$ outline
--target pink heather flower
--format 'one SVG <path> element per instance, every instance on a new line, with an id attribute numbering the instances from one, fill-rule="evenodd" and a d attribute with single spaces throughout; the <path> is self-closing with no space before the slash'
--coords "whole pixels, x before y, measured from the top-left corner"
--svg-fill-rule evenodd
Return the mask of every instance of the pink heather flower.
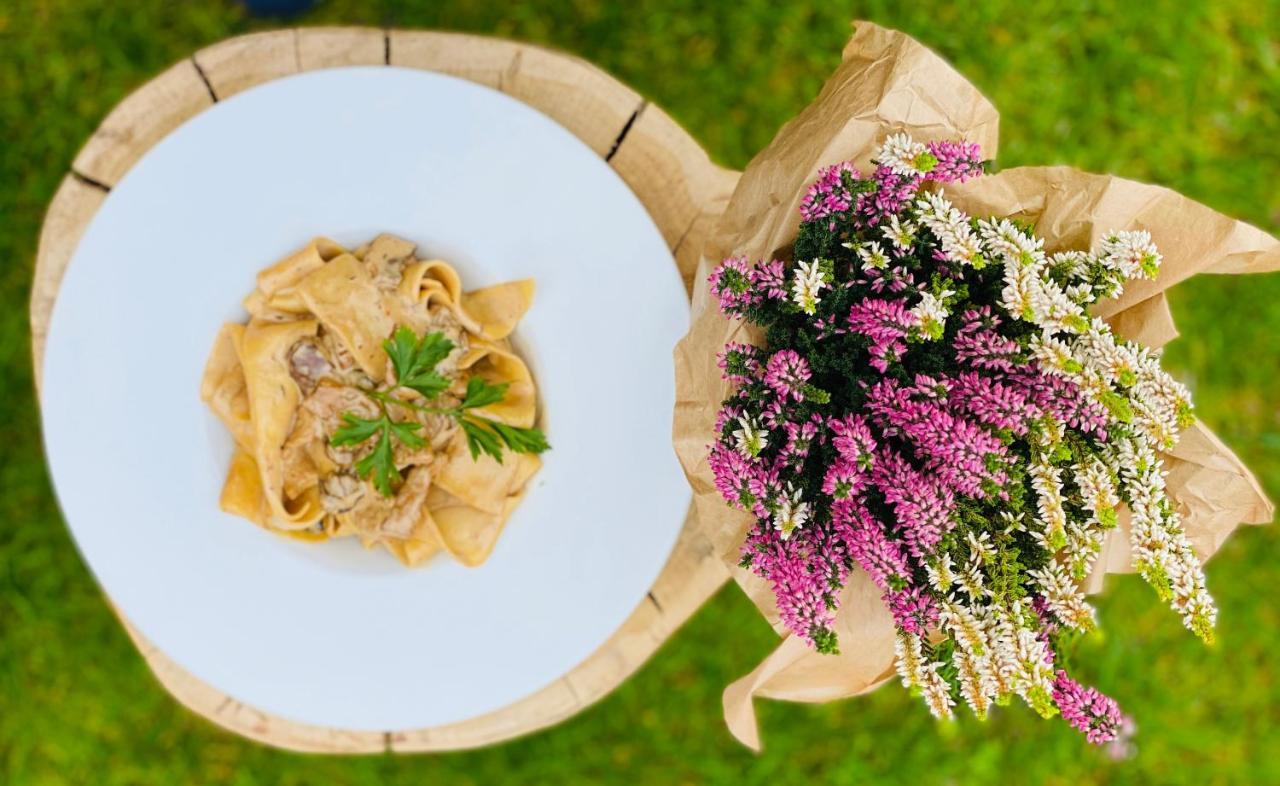
<path id="1" fill-rule="evenodd" d="M 736 423 L 737 419 L 743 414 L 743 410 L 737 406 L 726 405 L 721 408 L 717 414 L 715 425 L 715 433 L 722 434 L 726 426 L 732 423 Z"/>
<path id="2" fill-rule="evenodd" d="M 823 480 L 822 489 L 823 493 L 840 500 L 858 497 L 867 484 L 867 477 L 865 471 L 861 465 L 842 456 L 829 466 Z"/>
<path id="3" fill-rule="evenodd" d="M 1060 629 L 1060 625 L 1049 609 L 1048 604 L 1043 595 L 1037 594 L 1032 596 L 1031 607 L 1037 618 L 1039 624 L 1040 636 L 1046 645 L 1045 663 L 1052 665 L 1054 661 L 1054 655 L 1052 650 L 1050 637 Z"/>
<path id="4" fill-rule="evenodd" d="M 960 141 L 944 140 L 926 143 L 927 150 L 937 159 L 937 163 L 927 175 L 928 179 L 939 183 L 962 182 L 968 179 L 982 174 L 982 164 L 980 148 L 977 144 Z"/>
<path id="5" fill-rule="evenodd" d="M 1022 363 L 1021 350 L 1016 341 L 1000 334 L 995 329 L 1000 323 L 998 318 L 990 315 L 986 306 L 981 311 L 969 310 L 961 318 L 962 326 L 955 337 L 953 348 L 957 360 L 975 369 L 1003 372 L 1010 372 Z"/>
<path id="6" fill-rule="evenodd" d="M 843 458 L 850 462 L 863 467 L 869 467 L 876 449 L 877 444 L 864 417 L 860 415 L 850 415 L 843 418 L 831 418 L 828 422 L 828 427 L 834 436 L 833 445 Z"/>
<path id="7" fill-rule="evenodd" d="M 738 315 L 747 307 L 758 304 L 759 298 L 752 285 L 752 269 L 746 258 L 733 257 L 725 259 L 711 274 L 709 280 L 711 294 L 718 299 L 721 310 L 727 315 Z"/>
<path id="8" fill-rule="evenodd" d="M 1009 339 L 990 329 L 983 329 L 972 333 L 960 333 L 955 337 L 953 348 L 957 360 L 976 369 L 1004 372 L 1012 371 L 1018 361 L 1019 348 L 1016 341 Z"/>
<path id="9" fill-rule="evenodd" d="M 809 362 L 792 349 L 776 351 L 769 359 L 766 366 L 765 383 L 783 399 L 790 398 L 798 402 L 804 400 L 803 388 L 811 376 Z"/>
<path id="10" fill-rule="evenodd" d="M 1123 716 L 1117 703 L 1092 687 L 1086 688 L 1068 676 L 1065 671 L 1058 669 L 1053 689 L 1053 700 L 1065 719 L 1075 728 L 1084 733 L 1090 743 L 1100 745 L 1115 739 L 1123 720 Z"/>
<path id="11" fill-rule="evenodd" d="M 771 398 L 764 406 L 762 413 L 762 420 L 770 429 L 785 428 L 785 424 L 788 422 L 787 417 L 786 399 L 780 398 Z"/>
<path id="12" fill-rule="evenodd" d="M 883 373 L 887 370 L 888 364 L 899 359 L 906 350 L 906 345 L 901 341 L 916 324 L 916 320 L 900 300 L 867 298 L 852 306 L 847 322 L 851 331 L 868 337 L 873 342 L 869 352 L 872 356 L 871 365 Z"/>
<path id="13" fill-rule="evenodd" d="M 989 482 L 1001 487 L 1007 480 L 1007 474 L 1001 469 L 989 469 L 987 465 L 990 456 L 1002 464 L 1008 461 L 1008 450 L 997 437 L 979 425 L 950 413 L 945 399 L 935 398 L 928 392 L 941 383 L 924 376 L 910 392 L 900 387 L 896 380 L 885 379 L 873 385 L 868 393 L 867 410 L 888 430 L 902 434 L 912 442 L 917 456 L 942 484 L 956 493 L 977 498 L 985 497 L 984 483 Z"/>
<path id="14" fill-rule="evenodd" d="M 787 299 L 786 275 L 783 262 L 777 259 L 758 264 L 751 272 L 750 279 L 756 290 L 766 298 L 775 299 Z"/>
<path id="15" fill-rule="evenodd" d="M 759 348 L 748 344 L 732 342 L 726 345 L 717 358 L 718 367 L 724 372 L 722 376 L 725 380 L 735 384 L 744 384 L 755 380 L 759 377 L 761 369 L 761 361 L 763 354 Z"/>
<path id="16" fill-rule="evenodd" d="M 885 592 L 883 598 L 895 620 L 897 626 L 907 633 L 922 635 L 939 621 L 939 611 L 933 598 L 919 587 L 912 587 L 899 590 L 889 590 Z"/>
<path id="17" fill-rule="evenodd" d="M 843 508 L 848 514 L 833 521 L 833 531 L 844 541 L 851 556 L 883 591 L 888 589 L 892 582 L 905 582 L 910 580 L 911 572 L 906 556 L 898 542 L 891 540 L 884 531 L 880 523 L 864 509 L 852 508 Z"/>
<path id="18" fill-rule="evenodd" d="M 1025 390 L 973 372 L 963 372 L 951 380 L 950 401 L 954 407 L 971 415 L 984 425 L 997 429 L 1006 429 L 1018 436 L 1026 436 L 1029 422 L 1041 416 L 1043 412 L 1030 401 Z"/>
<path id="19" fill-rule="evenodd" d="M 856 207 L 857 213 L 867 227 L 875 226 L 890 215 L 901 213 L 904 208 L 912 203 L 923 180 L 919 175 L 905 175 L 896 173 L 887 166 L 878 166 L 872 177 L 876 184 L 876 190 L 858 195 Z"/>
<path id="20" fill-rule="evenodd" d="M 799 210 L 803 222 L 817 221 L 834 213 L 841 213 L 850 209 L 853 204 L 853 197 L 845 186 L 844 175 L 848 174 L 854 180 L 860 179 L 860 175 L 850 162 L 846 161 L 820 170 L 816 179 L 810 186 L 801 202 Z"/>
<path id="21" fill-rule="evenodd" d="M 848 578 L 844 546 L 816 527 L 797 529 L 785 542 L 773 527 L 761 525 L 754 528 L 747 538 L 742 551 L 743 560 L 755 574 L 771 583 L 777 600 L 780 618 L 790 631 L 812 644 L 816 635 L 831 628 L 838 602 L 838 591 Z"/>
<path id="22" fill-rule="evenodd" d="M 1069 426 L 1103 440 L 1107 438 L 1106 426 L 1109 420 L 1107 412 L 1098 405 L 1086 398 L 1078 386 L 1070 380 L 1057 374 L 1046 373 L 1037 368 L 1025 367 L 1008 374 L 1008 381 L 1021 388 L 1035 405 Z"/>
<path id="23" fill-rule="evenodd" d="M 835 335 L 840 335 L 848 332 L 841 326 L 842 321 L 834 315 L 829 316 L 819 316 L 814 319 L 813 324 L 819 340 L 825 339 Z"/>
<path id="24" fill-rule="evenodd" d="M 754 505 L 755 499 L 749 488 L 749 481 L 755 473 L 754 465 L 737 450 L 721 442 L 712 446 L 708 457 L 708 461 L 714 475 L 716 488 L 730 505 L 745 509 L 751 509 Z"/>
<path id="25" fill-rule="evenodd" d="M 787 441 L 781 453 L 782 459 L 796 466 L 801 465 L 808 456 L 813 442 L 819 435 L 819 424 L 823 421 L 819 418 L 800 424 L 789 422 L 785 423 L 784 428 L 787 435 Z"/>
<path id="26" fill-rule="evenodd" d="M 871 351 L 872 358 L 869 362 L 871 366 L 883 373 L 887 372 L 889 364 L 898 362 L 907 350 L 906 344 L 899 340 L 894 340 L 886 342 L 878 342 L 872 346 Z"/>
<path id="27" fill-rule="evenodd" d="M 941 539 L 954 525 L 955 501 L 951 490 L 929 475 L 916 470 L 900 455 L 888 448 L 882 448 L 877 455 L 872 474 L 872 481 L 881 492 L 886 502 L 895 509 L 897 529 L 901 532 L 912 556 L 921 559 L 932 553 Z"/>
<path id="28" fill-rule="evenodd" d="M 768 518 L 772 515 L 768 505 L 776 500 L 783 490 L 783 485 L 780 479 L 780 471 L 779 464 L 775 462 L 773 466 L 767 467 L 761 463 L 755 463 L 752 467 L 752 471 L 747 480 L 747 489 L 753 499 L 752 512 L 759 518 Z"/>
<path id="29" fill-rule="evenodd" d="M 911 270 L 907 267 L 900 265 L 896 265 L 886 269 L 866 271 L 870 289 L 876 294 L 891 293 L 900 293 L 910 289 L 919 289 Z"/>

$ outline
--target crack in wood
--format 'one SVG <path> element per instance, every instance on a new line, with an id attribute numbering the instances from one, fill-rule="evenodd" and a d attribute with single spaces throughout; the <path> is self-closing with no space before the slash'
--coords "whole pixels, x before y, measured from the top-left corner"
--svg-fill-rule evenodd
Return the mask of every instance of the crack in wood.
<path id="1" fill-rule="evenodd" d="M 391 65 L 391 40 L 390 29 L 383 29 L 384 47 L 384 65 Z"/>
<path id="2" fill-rule="evenodd" d="M 292 29 L 292 36 L 295 64 L 295 73 L 299 73 L 303 72 L 301 57 L 300 34 L 300 30 L 296 28 Z"/>
<path id="3" fill-rule="evenodd" d="M 81 183 L 108 193 L 111 191 L 111 186 L 103 182 L 88 176 L 74 169 L 70 169 L 70 174 Z"/>
<path id="4" fill-rule="evenodd" d="M 507 83 L 514 83 L 517 77 L 522 64 L 524 49 L 517 49 L 508 64 L 502 71 L 498 72 L 497 89 L 501 92 L 506 92 Z"/>
<path id="5" fill-rule="evenodd" d="M 564 684 L 572 697 L 576 705 L 580 708 L 585 706 L 585 705 L 581 696 L 570 678 L 571 672 L 570 675 L 566 675 L 560 679 Z"/>
<path id="6" fill-rule="evenodd" d="M 648 600 L 650 600 L 660 613 L 663 612 L 663 608 L 652 591 L 647 592 Z"/>
<path id="7" fill-rule="evenodd" d="M 205 86 L 213 102 L 216 103 L 220 100 L 213 87 L 204 70 L 193 55 L 190 59 L 199 77 Z"/>
<path id="8" fill-rule="evenodd" d="M 645 108 L 648 104 L 647 99 L 642 99 L 640 103 L 631 115 L 619 133 L 612 146 L 603 159 L 607 162 L 611 161 L 628 135 L 636 121 Z"/>

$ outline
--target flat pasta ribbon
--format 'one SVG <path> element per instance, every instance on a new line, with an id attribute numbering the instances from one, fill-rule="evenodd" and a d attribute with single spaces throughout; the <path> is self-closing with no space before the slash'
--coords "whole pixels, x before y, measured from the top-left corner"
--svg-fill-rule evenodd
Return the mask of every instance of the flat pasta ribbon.
<path id="1" fill-rule="evenodd" d="M 533 426 L 537 419 L 536 386 L 527 365 L 510 347 L 509 337 L 533 301 L 533 281 L 515 281 L 464 293 L 458 273 L 446 261 L 414 259 L 414 243 L 384 234 L 352 252 L 322 237 L 257 274 L 255 290 L 244 301 L 249 323 L 224 325 L 216 337 L 201 383 L 201 397 L 230 432 L 236 446 L 219 502 L 222 509 L 277 533 L 310 541 L 355 536 L 367 547 L 382 545 L 407 566 L 420 565 L 441 550 L 468 567 L 485 561 L 542 462 L 535 456 L 509 452 L 501 463 L 486 455 L 472 458 L 463 433 L 444 416 L 420 416 L 424 448 L 399 448 L 394 461 L 403 478 L 394 497 L 384 497 L 350 471 L 358 450 L 334 447 L 329 440 L 343 413 L 376 410 L 362 389 L 393 381 L 395 372 L 382 345 L 399 325 L 420 333 L 443 331 L 456 347 L 438 368 L 453 379 L 446 395 L 461 399 L 472 376 L 507 389 L 502 401 L 469 412 L 519 429 Z"/>

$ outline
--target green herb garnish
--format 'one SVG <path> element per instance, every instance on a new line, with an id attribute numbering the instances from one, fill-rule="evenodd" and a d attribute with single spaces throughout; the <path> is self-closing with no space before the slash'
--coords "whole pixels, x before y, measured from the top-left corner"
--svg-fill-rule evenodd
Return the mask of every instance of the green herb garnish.
<path id="1" fill-rule="evenodd" d="M 395 421 L 390 416 L 388 405 L 455 418 L 463 430 L 473 461 L 483 453 L 502 463 L 504 449 L 519 453 L 542 453 L 550 448 L 541 429 L 515 427 L 475 414 L 473 410 L 501 402 L 509 389 L 507 384 L 492 384 L 479 377 L 469 379 L 463 399 L 457 406 L 447 407 L 424 406 L 392 395 L 398 387 L 413 390 L 430 402 L 449 389 L 450 380 L 436 370 L 456 345 L 441 332 L 431 332 L 419 337 L 410 329 L 400 326 L 383 345 L 395 372 L 395 387 L 386 391 L 358 388 L 379 405 L 379 418 L 367 419 L 349 411 L 341 413 L 343 424 L 331 436 L 330 443 L 336 447 L 355 446 L 377 437 L 373 450 L 354 464 L 358 477 L 369 479 L 383 496 L 393 496 L 402 478 L 394 462 L 393 439 L 412 449 L 421 448 L 426 442 L 416 433 L 423 425 L 412 421 Z"/>

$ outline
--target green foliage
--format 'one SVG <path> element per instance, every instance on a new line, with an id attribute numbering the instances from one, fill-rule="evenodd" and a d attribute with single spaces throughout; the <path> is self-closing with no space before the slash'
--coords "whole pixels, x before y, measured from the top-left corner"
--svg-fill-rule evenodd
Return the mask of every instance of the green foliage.
<path id="1" fill-rule="evenodd" d="M 393 453 L 393 438 L 411 448 L 421 448 L 425 443 L 416 432 L 422 428 L 421 424 L 409 421 L 403 422 L 392 421 L 385 407 L 377 419 L 364 419 L 349 411 L 342 414 L 343 425 L 335 431 L 330 440 L 334 446 L 352 446 L 362 443 L 376 435 L 377 439 L 373 449 L 355 463 L 354 467 L 359 477 L 372 480 L 375 487 L 384 496 L 393 496 L 403 478 L 395 464 Z"/>
<path id="2" fill-rule="evenodd" d="M 823 705 L 758 701 L 765 751 L 755 756 L 722 729 L 721 691 L 774 648 L 778 639 L 735 585 L 723 589 L 623 688 L 562 726 L 492 749 L 425 756 L 311 757 L 272 750 L 231 735 L 184 710 L 152 678 L 77 554 L 57 511 L 43 462 L 29 351 L 26 307 L 36 243 L 45 208 L 80 146 L 117 100 L 171 64 L 228 35 L 287 24 L 340 24 L 447 29 L 520 38 L 579 54 L 608 70 L 675 117 L 725 166 L 740 168 L 813 97 L 836 64 L 855 17 L 903 29 L 956 64 L 1000 109 L 1000 167 L 1063 163 L 1163 184 L 1274 233 L 1280 230 L 1280 51 L 1280 11 L 1275 2 L 1092 3 L 820 3 L 566 0 L 523 4 L 330 0 L 298 20 L 249 20 L 238 3 L 78 0 L 14 0 L 0 5 L 0 258 L 0 533 L 0 779 L 6 786 L 175 784 L 245 786 L 406 786 L 425 783 L 831 784 L 1188 784 L 1279 783 L 1280 616 L 1267 588 L 1280 558 L 1280 539 L 1274 526 L 1238 532 L 1209 566 L 1209 583 L 1219 604 L 1219 646 L 1209 650 L 1193 639 L 1135 576 L 1114 577 L 1099 602 L 1103 631 L 1079 642 L 1081 679 L 1099 686 L 1139 720 L 1136 757 L 1121 762 L 1086 747 L 1066 724 L 1039 722 L 1019 701 L 979 722 L 934 723 L 902 689 Z M 1280 499 L 1279 275 L 1201 277 L 1174 288 L 1171 305 L 1183 336 L 1172 345 L 1165 363 L 1194 384 L 1199 413 Z"/>
<path id="3" fill-rule="evenodd" d="M 539 429 L 514 427 L 492 420 L 466 415 L 459 418 L 459 423 L 463 429 L 472 458 L 476 459 L 482 453 L 490 456 L 500 463 L 503 461 L 503 447 L 516 453 L 537 454 L 550 449 L 545 437 Z"/>
<path id="4" fill-rule="evenodd" d="M 378 404 L 382 414 L 375 420 L 364 419 L 352 412 L 342 413 L 343 424 L 329 440 L 336 446 L 360 444 L 376 434 L 379 438 L 371 451 L 355 463 L 355 468 L 361 479 L 372 476 L 375 487 L 385 496 L 393 496 L 403 477 L 394 463 L 392 437 L 412 449 L 423 447 L 424 441 L 415 433 L 422 425 L 415 422 L 399 422 L 391 419 L 387 406 L 448 416 L 457 420 L 462 428 L 473 460 L 484 454 L 503 462 L 503 448 L 519 453 L 540 453 L 550 449 L 544 434 L 535 427 L 514 427 L 475 415 L 470 411 L 502 402 L 509 387 L 507 383 L 493 384 L 477 375 L 469 379 L 461 402 L 455 406 L 424 406 L 393 395 L 394 391 L 367 390 L 362 391 Z M 419 337 L 410 329 L 401 326 L 382 344 L 393 364 L 397 386 L 416 391 L 430 403 L 449 388 L 451 381 L 436 370 L 454 348 L 453 342 L 439 332 L 428 332 Z"/>
<path id="5" fill-rule="evenodd" d="M 435 398 L 446 390 L 451 382 L 435 370 L 438 364 L 444 360 L 454 348 L 453 342 L 440 332 L 427 332 L 420 338 L 409 328 L 401 326 L 394 331 L 393 338 L 384 342 L 383 346 L 393 365 L 397 385 L 416 391 L 429 401 Z M 502 399 L 500 393 L 495 401 Z"/>

